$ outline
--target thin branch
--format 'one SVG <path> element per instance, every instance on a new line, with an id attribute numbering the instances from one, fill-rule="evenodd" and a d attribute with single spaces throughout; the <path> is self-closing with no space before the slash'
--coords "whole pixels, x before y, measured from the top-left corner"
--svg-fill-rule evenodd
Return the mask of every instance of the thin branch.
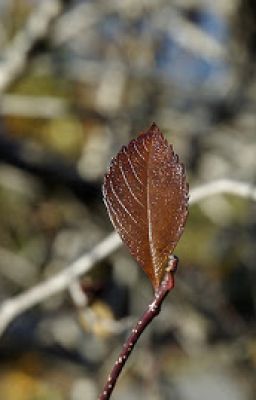
<path id="1" fill-rule="evenodd" d="M 95 263 L 100 261 L 109 255 L 121 245 L 120 237 L 114 232 L 108 236 L 92 250 L 83 256 L 56 275 L 48 279 L 28 290 L 10 299 L 4 301 L 0 308 L 0 336 L 4 331 L 12 320 L 23 312 L 57 293 L 68 288 L 73 279 L 79 277 L 87 272 L 93 267 Z M 217 194 L 224 193 L 231 194 L 256 201 L 256 187 L 247 183 L 225 179 L 215 181 L 205 184 L 196 188 L 190 192 L 190 204 L 195 204 L 207 197 Z"/>
<path id="2" fill-rule="evenodd" d="M 62 8 L 60 0 L 46 0 L 39 3 L 38 7 L 30 15 L 23 29 L 17 33 L 12 42 L 1 55 L 0 72 L 0 93 L 4 92 L 11 83 L 21 74 L 25 67 L 27 62 L 29 53 L 37 41 L 41 39 L 47 35 L 49 31 L 49 27 L 53 19 L 57 17 L 60 13 Z"/>
<path id="3" fill-rule="evenodd" d="M 51 33 L 51 40 L 54 46 L 60 46 L 64 44 L 73 40 L 79 40 L 79 37 L 86 35 L 87 31 L 92 28 L 98 23 L 99 23 L 103 16 L 102 11 L 102 7 L 97 7 L 97 3 L 82 2 L 75 5 L 77 6 L 71 8 L 58 18 L 58 20 L 54 26 Z"/>
<path id="4" fill-rule="evenodd" d="M 78 312 L 79 321 L 82 328 L 86 329 L 86 331 L 94 332 L 94 328 L 95 326 L 99 327 L 99 323 L 103 333 L 105 334 L 110 335 L 115 335 L 123 333 L 129 329 L 134 322 L 134 319 L 130 317 L 125 317 L 117 321 L 113 319 L 107 318 L 103 318 L 99 316 L 93 311 L 92 307 L 88 307 L 88 298 L 86 294 L 82 289 L 80 282 L 78 278 L 75 278 L 71 283 L 69 287 L 69 293 Z"/>
<path id="5" fill-rule="evenodd" d="M 62 271 L 51 278 L 14 297 L 3 302 L 0 308 L 0 336 L 12 320 L 21 313 L 46 299 L 51 296 L 67 288 L 75 277 L 79 277 L 83 274 L 88 272 L 96 262 L 100 261 L 119 247 L 121 242 L 118 236 L 114 233 L 112 233 L 95 247 L 94 249 L 81 257 Z"/>
<path id="6" fill-rule="evenodd" d="M 153 301 L 149 305 L 147 309 L 132 330 L 130 336 L 126 340 L 120 353 L 110 373 L 98 400 L 107 400 L 109 399 L 116 384 L 118 378 L 127 360 L 131 353 L 139 338 L 146 328 L 154 318 L 158 315 L 161 310 L 161 306 L 168 293 L 174 288 L 174 272 L 176 271 L 178 260 L 176 257 L 173 257 L 172 261 L 169 265 L 170 270 L 166 272 L 166 274 L 159 288 L 155 293 Z"/>
<path id="7" fill-rule="evenodd" d="M 159 13 L 155 13 L 155 24 L 162 29 L 167 30 L 172 38 L 176 43 L 187 51 L 191 52 L 198 56 L 202 57 L 203 59 L 216 60 L 221 60 L 226 58 L 226 53 L 223 45 L 195 24 L 189 21 L 178 11 L 168 6 L 161 8 Z"/>
<path id="8" fill-rule="evenodd" d="M 0 114 L 6 116 L 13 115 L 21 117 L 32 118 L 41 118 L 45 119 L 61 117 L 68 114 L 68 106 L 66 101 L 62 99 L 50 96 L 32 96 L 12 94 L 7 94 L 2 97 L 0 107 Z"/>
<path id="9" fill-rule="evenodd" d="M 84 309 L 88 304 L 88 298 L 87 294 L 83 291 L 80 283 L 77 277 L 74 279 L 73 279 L 69 286 L 69 292 L 71 299 L 72 297 L 73 302 L 77 309 Z"/>
<path id="10" fill-rule="evenodd" d="M 243 182 L 229 179 L 221 179 L 215 181 L 204 184 L 195 189 L 191 191 L 190 198 L 190 205 L 197 203 L 202 200 L 213 195 L 224 193 L 222 194 L 231 194 L 256 201 L 256 187 L 248 183 Z"/>

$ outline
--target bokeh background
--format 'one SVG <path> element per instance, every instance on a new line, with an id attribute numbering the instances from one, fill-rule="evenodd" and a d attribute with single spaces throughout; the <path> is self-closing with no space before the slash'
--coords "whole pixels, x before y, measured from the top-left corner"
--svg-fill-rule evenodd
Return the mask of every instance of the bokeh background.
<path id="1" fill-rule="evenodd" d="M 156 121 L 185 164 L 191 189 L 223 177 L 255 185 L 256 173 L 256 4 L 254 0 L 121 0 L 68 1 L 46 0 L 0 0 L 0 299 L 2 303 L 63 270 L 74 260 L 92 249 L 112 231 L 101 196 L 101 183 L 112 156 L 125 144 Z M 160 315 L 143 335 L 125 369 L 112 399 L 183 400 L 253 400 L 256 396 L 256 280 L 255 251 L 256 229 L 255 201 L 237 196 L 217 194 L 191 206 L 189 219 L 176 253 L 180 259 L 176 288 L 166 301 Z M 148 280 L 124 247 L 120 247 L 64 291 L 48 298 L 15 318 L 0 337 L 0 397 L 6 400 L 95 400 L 129 329 L 151 299 L 152 291 Z"/>

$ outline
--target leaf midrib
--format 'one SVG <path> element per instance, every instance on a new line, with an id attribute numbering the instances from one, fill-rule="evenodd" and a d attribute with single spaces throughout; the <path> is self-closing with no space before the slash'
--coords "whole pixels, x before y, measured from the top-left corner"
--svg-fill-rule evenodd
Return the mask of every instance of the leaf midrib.
<path id="1" fill-rule="evenodd" d="M 156 277 L 155 264 L 155 256 L 156 258 L 153 238 L 152 219 L 150 197 L 150 186 L 149 171 L 151 159 L 152 150 L 152 146 L 153 144 L 151 140 L 150 145 L 148 152 L 148 159 L 146 173 L 146 177 L 147 181 L 146 190 L 147 211 L 147 220 L 148 228 L 147 226 L 148 236 L 149 252 L 151 259 L 152 266 L 154 273 L 154 278 Z"/>

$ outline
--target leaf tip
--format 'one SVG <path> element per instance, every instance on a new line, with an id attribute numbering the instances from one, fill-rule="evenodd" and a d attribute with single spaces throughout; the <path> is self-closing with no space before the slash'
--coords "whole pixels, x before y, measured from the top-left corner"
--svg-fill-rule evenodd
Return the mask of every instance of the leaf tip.
<path id="1" fill-rule="evenodd" d="M 153 121 L 151 125 L 150 129 L 158 129 L 159 131 L 159 128 L 155 121 Z"/>
<path id="2" fill-rule="evenodd" d="M 157 133 L 158 135 L 159 133 L 162 134 L 157 124 L 153 121 L 149 129 L 148 128 L 148 132 L 152 133 L 153 134 Z"/>

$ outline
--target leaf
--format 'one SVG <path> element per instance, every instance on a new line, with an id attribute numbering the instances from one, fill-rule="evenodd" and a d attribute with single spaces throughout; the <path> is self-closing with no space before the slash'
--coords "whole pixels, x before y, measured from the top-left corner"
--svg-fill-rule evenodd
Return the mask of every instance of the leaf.
<path id="1" fill-rule="evenodd" d="M 131 253 L 146 273 L 151 281 L 154 288 L 158 288 L 164 275 L 169 256 L 173 251 L 183 231 L 188 212 L 188 187 L 185 176 L 184 167 L 179 161 L 178 156 L 174 154 L 172 146 L 166 141 L 157 125 L 153 123 L 149 129 L 121 149 L 117 156 L 113 158 L 109 170 L 104 179 L 103 190 L 104 200 L 112 223 Z"/>

